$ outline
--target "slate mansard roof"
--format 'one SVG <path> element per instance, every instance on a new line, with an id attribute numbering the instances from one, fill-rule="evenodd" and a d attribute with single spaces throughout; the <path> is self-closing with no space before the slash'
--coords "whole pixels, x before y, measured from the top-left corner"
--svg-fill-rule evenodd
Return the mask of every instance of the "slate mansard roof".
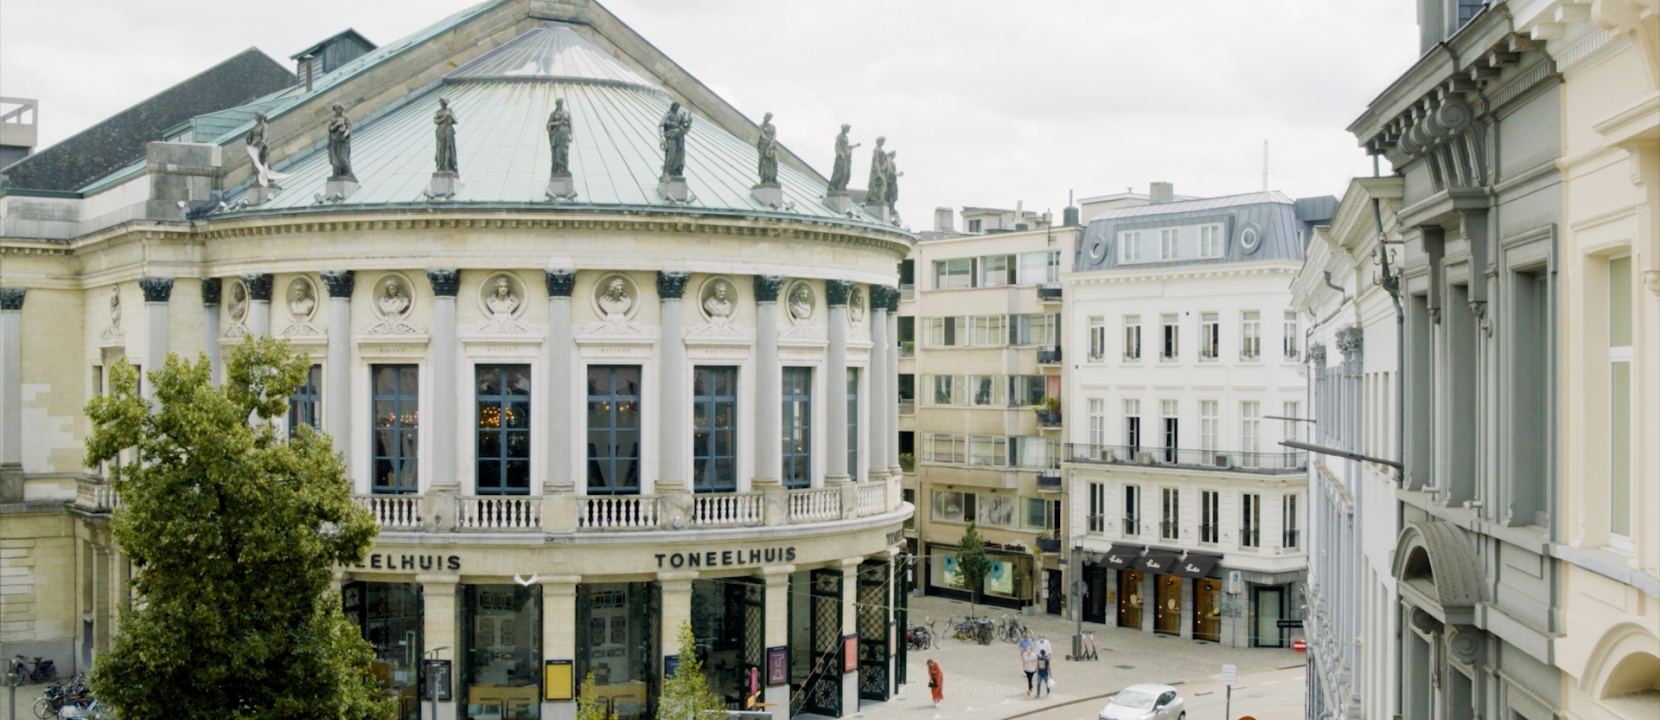
<path id="1" fill-rule="evenodd" d="M 260 51 L 252 47 L 113 116 L 46 149 L 1 169 L 13 187 L 40 190 L 74 192 L 108 174 L 145 159 L 147 143 L 162 139 L 164 132 L 195 117 L 232 108 L 290 87 L 297 81 L 290 71 Z"/>
<path id="2" fill-rule="evenodd" d="M 1092 218 L 1074 251 L 1073 272 L 1121 269 L 1136 269 L 1281 260 L 1301 262 L 1311 227 L 1329 222 L 1337 199 L 1328 197 L 1293 200 L 1277 190 L 1219 197 L 1174 201 L 1107 210 Z M 1220 257 L 1198 258 L 1188 248 L 1196 243 L 1196 230 L 1182 235 L 1182 258 L 1161 262 L 1144 248 L 1143 257 L 1156 259 L 1121 264 L 1121 233 L 1140 230 L 1156 253 L 1161 228 L 1191 228 L 1212 224 L 1221 224 L 1222 247 Z"/>

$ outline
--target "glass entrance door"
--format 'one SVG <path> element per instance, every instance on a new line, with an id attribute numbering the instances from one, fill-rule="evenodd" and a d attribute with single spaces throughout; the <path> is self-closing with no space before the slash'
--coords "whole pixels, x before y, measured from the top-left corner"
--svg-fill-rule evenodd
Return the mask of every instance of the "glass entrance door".
<path id="1" fill-rule="evenodd" d="M 1142 594 L 1143 574 L 1137 571 L 1121 571 L 1119 575 L 1118 608 L 1118 627 L 1138 630 L 1142 628 L 1143 600 Z"/>
<path id="2" fill-rule="evenodd" d="M 1220 642 L 1221 590 L 1220 580 L 1206 578 L 1197 581 L 1195 591 L 1195 606 L 1193 618 L 1193 637 L 1198 640 Z"/>
<path id="3" fill-rule="evenodd" d="M 1172 635 L 1181 635 L 1182 600 L 1183 579 L 1174 575 L 1158 575 L 1155 580 L 1156 588 L 1155 632 Z"/>
<path id="4" fill-rule="evenodd" d="M 1256 622 L 1255 645 L 1261 647 L 1284 647 L 1283 632 L 1278 626 L 1278 622 L 1281 618 L 1283 594 L 1282 589 L 1277 587 L 1267 587 L 1255 589 Z"/>

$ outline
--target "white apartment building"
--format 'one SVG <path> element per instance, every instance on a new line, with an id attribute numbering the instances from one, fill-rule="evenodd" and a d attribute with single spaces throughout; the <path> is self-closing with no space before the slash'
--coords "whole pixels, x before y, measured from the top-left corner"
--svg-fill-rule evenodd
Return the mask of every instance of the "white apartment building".
<path id="1" fill-rule="evenodd" d="M 1080 226 L 1052 227 L 1040 216 L 1026 217 L 1037 229 L 954 233 L 949 209 L 939 209 L 934 231 L 926 232 L 902 267 L 899 312 L 899 438 L 906 496 L 920 509 L 908 527 L 909 542 L 924 562 L 915 580 L 926 594 L 966 599 L 970 592 L 955 569 L 956 549 L 970 521 L 976 524 L 994 564 L 980 594 L 986 603 L 1013 608 L 1035 606 L 1059 615 L 1065 585 L 1061 555 L 1064 518 L 1059 470 L 1062 411 L 1060 328 L 1062 294 L 1059 280 L 1064 250 L 1075 245 Z M 1021 212 L 969 207 L 963 210 L 964 218 L 1016 217 Z"/>
<path id="2" fill-rule="evenodd" d="M 1154 185 L 1151 204 L 1105 210 L 1091 219 L 1065 276 L 1066 396 L 1074 409 L 1066 430 L 1067 449 L 1063 472 L 1070 496 L 1071 541 L 1080 569 L 1083 620 L 1241 646 L 1279 647 L 1289 643 L 1300 615 L 1298 593 L 1306 567 L 1305 453 L 1280 448 L 1280 440 L 1302 437 L 1298 421 L 1307 412 L 1304 324 L 1291 305 L 1290 284 L 1302 263 L 1305 240 L 1314 223 L 1328 220 L 1335 198 L 1294 201 L 1277 191 L 1177 201 L 1167 184 Z"/>

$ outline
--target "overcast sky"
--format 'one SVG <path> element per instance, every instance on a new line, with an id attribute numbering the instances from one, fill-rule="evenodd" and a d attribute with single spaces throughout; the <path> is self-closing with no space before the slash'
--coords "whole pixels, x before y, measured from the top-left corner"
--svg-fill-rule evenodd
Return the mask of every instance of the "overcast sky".
<path id="1" fill-rule="evenodd" d="M 828 177 L 835 134 L 843 121 L 853 125 L 855 186 L 863 184 L 873 137 L 884 134 L 902 172 L 900 212 L 915 230 L 931 226 L 933 207 L 989 206 L 1061 211 L 1071 189 L 1084 198 L 1170 180 L 1179 194 L 1222 195 L 1261 189 L 1264 140 L 1269 141 L 1269 185 L 1294 197 L 1342 193 L 1349 177 L 1371 174 L 1371 163 L 1344 128 L 1417 56 L 1414 5 L 1404 0 L 903 0 L 607 0 L 602 4 L 752 119 L 771 110 L 783 142 Z M 253 45 L 290 67 L 288 56 L 348 26 L 382 46 L 471 4 L 474 0 L 166 0 L 0 0 L 0 94 L 40 99 L 40 143 L 48 146 Z"/>

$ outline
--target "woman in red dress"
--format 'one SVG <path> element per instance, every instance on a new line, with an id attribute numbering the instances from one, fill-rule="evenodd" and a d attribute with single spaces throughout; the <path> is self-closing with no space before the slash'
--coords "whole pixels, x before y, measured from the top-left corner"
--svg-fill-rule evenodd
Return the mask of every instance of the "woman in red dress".
<path id="1" fill-rule="evenodd" d="M 938 707 L 943 698 L 943 672 L 938 664 L 930 658 L 927 663 L 929 682 L 934 707 Z"/>

